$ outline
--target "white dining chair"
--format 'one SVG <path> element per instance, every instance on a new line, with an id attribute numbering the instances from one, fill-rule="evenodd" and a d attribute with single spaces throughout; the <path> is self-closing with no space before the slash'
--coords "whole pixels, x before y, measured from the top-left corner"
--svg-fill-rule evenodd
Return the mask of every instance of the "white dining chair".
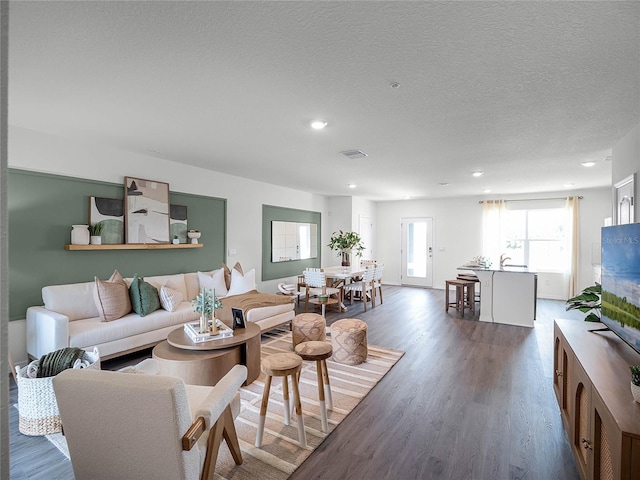
<path id="1" fill-rule="evenodd" d="M 375 307 L 373 286 L 373 282 L 375 271 L 375 266 L 370 266 L 366 268 L 361 280 L 350 283 L 344 286 L 345 291 L 350 297 L 350 304 L 352 304 L 356 293 L 359 293 L 364 305 L 364 310 L 367 311 L 367 296 L 369 295 L 371 299 L 372 308 Z"/>
<path id="2" fill-rule="evenodd" d="M 339 300 L 338 306 L 342 303 L 342 289 L 328 286 L 325 272 L 318 268 L 308 268 L 303 271 L 305 286 L 305 312 L 308 312 L 309 298 L 320 295 L 337 296 Z"/>
<path id="3" fill-rule="evenodd" d="M 379 291 L 380 300 L 380 304 L 384 303 L 383 302 L 382 289 L 382 277 L 384 268 L 384 264 L 375 264 L 375 270 L 373 282 L 373 291 L 374 297 L 377 297 Z"/>

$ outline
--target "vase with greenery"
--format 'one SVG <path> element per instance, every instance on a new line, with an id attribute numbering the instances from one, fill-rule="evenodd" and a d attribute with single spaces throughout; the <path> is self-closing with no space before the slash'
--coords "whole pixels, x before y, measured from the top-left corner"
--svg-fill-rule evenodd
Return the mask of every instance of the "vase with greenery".
<path id="1" fill-rule="evenodd" d="M 344 232 L 341 230 L 338 232 L 333 232 L 330 242 L 327 246 L 332 250 L 338 252 L 338 255 L 342 255 L 342 266 L 350 266 L 350 255 L 353 251 L 358 256 L 362 256 L 362 252 L 364 249 L 360 235 L 355 232 Z"/>
<path id="2" fill-rule="evenodd" d="M 209 330 L 209 319 L 213 319 L 212 324 L 214 334 L 217 330 L 217 324 L 215 320 L 215 308 L 222 308 L 221 300 L 215 296 L 215 290 L 209 289 L 203 287 L 195 299 L 191 301 L 194 308 L 194 311 L 200 314 L 200 333 L 207 333 Z"/>
<path id="3" fill-rule="evenodd" d="M 583 313 L 587 314 L 584 320 L 590 322 L 600 322 L 601 318 L 601 285 L 597 283 L 594 285 L 586 288 L 578 295 L 571 298 L 566 301 L 567 306 L 566 310 L 578 309 Z"/>
<path id="4" fill-rule="evenodd" d="M 102 240 L 101 236 L 104 228 L 104 223 L 99 222 L 89 225 L 90 239 L 90 244 L 101 244 Z"/>
<path id="5" fill-rule="evenodd" d="M 640 365 L 630 365 L 631 377 L 631 390 L 635 401 L 640 403 Z"/>

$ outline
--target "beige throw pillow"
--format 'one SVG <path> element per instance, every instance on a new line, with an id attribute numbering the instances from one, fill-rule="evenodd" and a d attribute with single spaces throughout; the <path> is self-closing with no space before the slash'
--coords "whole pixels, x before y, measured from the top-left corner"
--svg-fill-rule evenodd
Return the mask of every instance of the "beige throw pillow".
<path id="1" fill-rule="evenodd" d="M 95 277 L 94 300 L 101 320 L 105 322 L 111 321 L 122 317 L 131 312 L 131 306 L 127 284 L 119 272 L 116 269 L 108 281 L 103 281 Z"/>

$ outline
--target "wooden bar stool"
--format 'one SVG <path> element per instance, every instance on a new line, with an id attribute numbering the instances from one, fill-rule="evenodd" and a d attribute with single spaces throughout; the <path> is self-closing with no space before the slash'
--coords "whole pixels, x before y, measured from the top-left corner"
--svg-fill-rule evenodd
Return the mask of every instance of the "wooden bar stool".
<path id="1" fill-rule="evenodd" d="M 318 391 L 319 405 L 321 420 L 322 432 L 328 432 L 327 410 L 333 410 L 329 377 L 326 363 L 326 359 L 331 357 L 333 350 L 331 344 L 324 341 L 309 341 L 297 344 L 294 351 L 305 361 L 316 361 Z"/>
<path id="2" fill-rule="evenodd" d="M 473 316 L 475 313 L 475 281 L 454 279 L 456 280 L 446 280 L 445 307 L 445 311 L 448 312 L 450 306 L 453 306 L 461 315 L 464 319 L 464 311 L 467 307 Z M 450 287 L 452 286 L 456 287 L 456 297 L 455 302 L 450 302 Z"/>
<path id="3" fill-rule="evenodd" d="M 297 417 L 299 443 L 302 448 L 306 448 L 307 444 L 302 414 L 301 402 L 298 382 L 298 378 L 302 363 L 302 358 L 294 353 L 276 353 L 263 358 L 261 368 L 263 373 L 267 376 L 263 393 L 261 405 L 259 421 L 255 443 L 255 447 L 261 447 L 262 443 L 267 409 L 268 405 L 271 382 L 273 377 L 283 377 L 283 398 L 285 425 L 290 425 L 289 391 L 288 390 L 288 377 L 291 376 L 293 389 L 295 410 Z"/>
<path id="4" fill-rule="evenodd" d="M 481 284 L 479 278 L 474 274 L 458 274 L 457 277 L 458 280 L 464 280 L 473 281 L 475 282 L 477 287 L 475 290 L 475 301 L 479 303 L 481 298 L 480 292 L 480 288 Z"/>

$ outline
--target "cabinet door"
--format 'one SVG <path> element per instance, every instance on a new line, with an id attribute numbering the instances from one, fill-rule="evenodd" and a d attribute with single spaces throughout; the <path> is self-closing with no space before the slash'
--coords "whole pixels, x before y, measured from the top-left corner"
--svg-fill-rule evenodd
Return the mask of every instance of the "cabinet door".
<path id="1" fill-rule="evenodd" d="M 575 361 L 572 365 L 572 370 L 570 378 L 571 383 L 570 387 L 571 397 L 571 427 L 570 431 L 571 445 L 578 469 L 583 479 L 592 479 L 591 475 L 593 462 L 593 444 L 591 418 L 592 403 L 591 392 L 592 394 L 591 382 L 579 362 Z"/>
<path id="2" fill-rule="evenodd" d="M 591 418 L 593 437 L 593 480 L 612 480 L 622 478 L 631 478 L 627 475 L 621 474 L 622 464 L 621 460 L 622 438 L 621 433 L 597 392 L 593 390 L 592 395 L 592 420 Z"/>

